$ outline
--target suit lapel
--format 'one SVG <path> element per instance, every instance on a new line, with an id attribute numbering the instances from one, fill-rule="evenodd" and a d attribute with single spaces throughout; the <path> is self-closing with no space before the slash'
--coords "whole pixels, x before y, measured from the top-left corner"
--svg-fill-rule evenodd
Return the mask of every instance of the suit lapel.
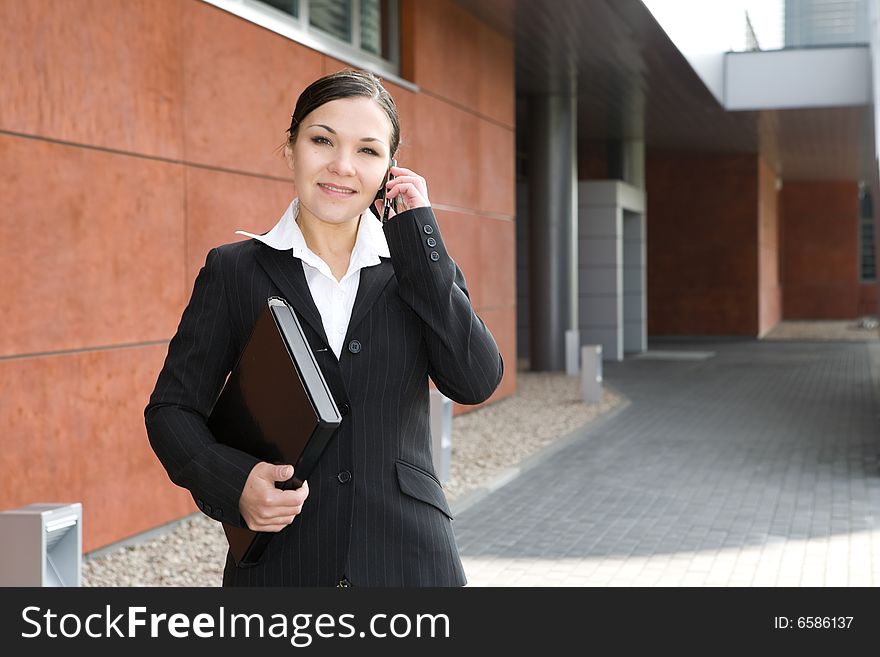
<path id="1" fill-rule="evenodd" d="M 353 331 L 363 319 L 393 275 L 393 266 L 389 258 L 381 258 L 380 264 L 361 269 L 357 293 L 348 327 L 347 342 Z"/>
<path id="2" fill-rule="evenodd" d="M 309 290 L 300 259 L 293 257 L 291 250 L 281 251 L 262 244 L 257 253 L 257 260 L 287 300 L 320 337 L 324 346 L 329 346 L 320 315 Z M 363 319 L 392 277 L 394 270 L 390 258 L 381 258 L 380 264 L 361 269 L 358 290 L 348 327 L 349 335 Z"/>
<path id="3" fill-rule="evenodd" d="M 257 260 L 281 292 L 282 295 L 305 321 L 309 324 L 320 337 L 324 346 L 329 346 L 321 318 L 306 281 L 301 260 L 292 256 L 292 250 L 281 251 L 262 244 L 257 253 Z"/>

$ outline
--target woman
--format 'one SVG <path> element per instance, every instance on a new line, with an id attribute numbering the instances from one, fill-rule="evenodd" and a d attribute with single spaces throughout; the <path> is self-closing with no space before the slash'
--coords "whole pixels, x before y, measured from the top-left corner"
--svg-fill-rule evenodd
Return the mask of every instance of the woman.
<path id="1" fill-rule="evenodd" d="M 346 70 L 314 81 L 298 98 L 284 150 L 299 195 L 269 233 L 212 249 L 199 275 L 144 415 L 151 444 L 173 482 L 189 490 L 202 512 L 220 521 L 276 534 L 257 565 L 239 569 L 228 555 L 222 583 L 228 586 L 460 586 L 466 582 L 453 534 L 449 507 L 431 464 L 428 376 L 442 393 L 463 404 L 477 404 L 488 398 L 500 383 L 504 366 L 492 335 L 471 307 L 463 275 L 446 251 L 429 202 L 426 181 L 410 169 L 391 165 L 400 140 L 399 118 L 392 99 L 374 75 Z M 292 465 L 272 465 L 215 441 L 205 420 L 269 296 L 284 296 L 295 310 L 344 418 L 307 483 L 295 492 L 274 487 L 292 475 Z M 391 172 L 385 193 L 403 210 L 383 224 L 369 211 Z"/>

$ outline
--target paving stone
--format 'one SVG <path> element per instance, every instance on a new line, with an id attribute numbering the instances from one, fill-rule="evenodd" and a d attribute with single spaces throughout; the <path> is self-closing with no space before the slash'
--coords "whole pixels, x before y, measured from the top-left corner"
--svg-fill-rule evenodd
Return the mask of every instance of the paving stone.
<path id="1" fill-rule="evenodd" d="M 604 378 L 631 403 L 609 420 L 584 429 L 581 435 L 458 515 L 455 528 L 468 573 L 470 555 L 482 541 L 494 541 L 483 529 L 505 533 L 505 519 L 529 508 L 541 517 L 540 532 L 568 540 L 549 543 L 533 528 L 520 535 L 513 547 L 536 574 L 547 573 L 554 558 L 640 559 L 639 568 L 578 567 L 576 579 L 599 585 L 723 586 L 869 585 L 880 577 L 880 490 L 878 475 L 880 398 L 869 351 L 880 349 L 878 343 L 724 341 L 677 345 L 681 349 L 711 349 L 717 356 L 701 361 L 634 359 L 605 364 Z"/>

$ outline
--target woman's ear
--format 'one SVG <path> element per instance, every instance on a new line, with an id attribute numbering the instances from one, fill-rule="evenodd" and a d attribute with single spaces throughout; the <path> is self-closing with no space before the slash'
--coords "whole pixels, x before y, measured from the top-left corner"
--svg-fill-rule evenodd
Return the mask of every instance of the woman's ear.
<path id="1" fill-rule="evenodd" d="M 288 168 L 292 171 L 294 170 L 293 161 L 293 154 L 291 145 L 289 143 L 285 143 L 283 151 L 283 155 L 287 164 Z"/>

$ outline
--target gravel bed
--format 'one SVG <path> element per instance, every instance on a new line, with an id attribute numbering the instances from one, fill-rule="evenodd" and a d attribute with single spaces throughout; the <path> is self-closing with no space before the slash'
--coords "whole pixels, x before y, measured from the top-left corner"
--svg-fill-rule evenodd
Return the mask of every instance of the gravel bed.
<path id="1" fill-rule="evenodd" d="M 880 341 L 880 332 L 877 325 L 877 318 L 872 316 L 866 316 L 853 320 L 797 321 L 791 320 L 782 321 L 764 336 L 763 340 L 791 340 L 875 342 Z"/>
<path id="2" fill-rule="evenodd" d="M 585 403 L 580 399 L 580 379 L 559 373 L 517 372 L 517 393 L 501 401 L 453 418 L 450 478 L 444 487 L 449 501 L 453 502 L 489 483 L 496 476 L 574 430 L 588 423 L 623 403 L 621 395 L 605 384 L 603 400 L 598 403 Z M 85 557 L 82 572 L 83 586 L 220 586 L 226 551 L 226 541 L 220 524 L 199 513 L 132 541 Z"/>

